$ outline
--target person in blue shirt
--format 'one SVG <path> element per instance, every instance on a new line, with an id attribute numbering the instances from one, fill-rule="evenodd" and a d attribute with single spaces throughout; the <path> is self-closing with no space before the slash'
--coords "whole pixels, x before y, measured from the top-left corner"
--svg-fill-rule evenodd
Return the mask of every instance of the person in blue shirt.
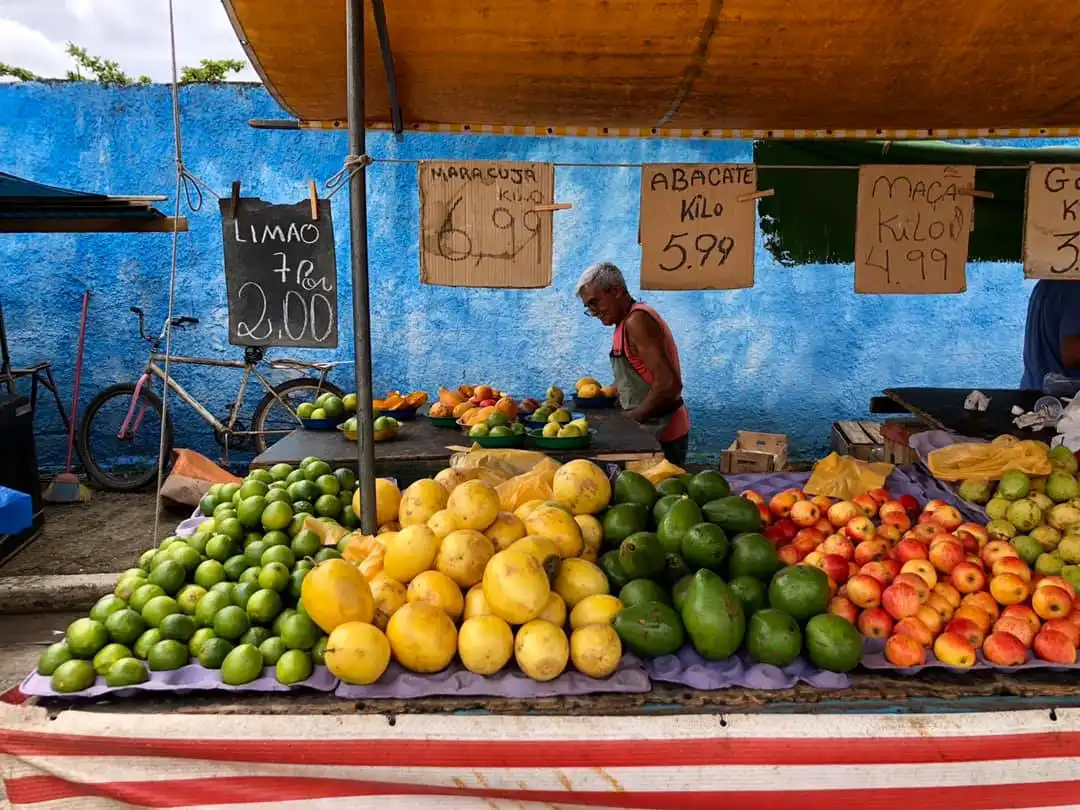
<path id="1" fill-rule="evenodd" d="M 1080 281 L 1039 280 L 1036 284 L 1029 300 L 1023 352 L 1024 370 L 1021 389 L 1042 389 L 1044 376 L 1050 372 L 1080 379 Z"/>

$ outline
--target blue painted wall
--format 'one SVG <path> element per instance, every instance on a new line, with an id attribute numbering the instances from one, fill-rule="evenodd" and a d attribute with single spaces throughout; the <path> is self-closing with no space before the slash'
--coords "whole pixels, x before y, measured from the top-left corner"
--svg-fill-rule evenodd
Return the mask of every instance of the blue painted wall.
<path id="1" fill-rule="evenodd" d="M 797 456 L 809 457 L 825 450 L 831 421 L 865 415 L 868 398 L 890 385 L 1016 386 L 1020 378 L 1022 331 L 1029 287 L 1017 266 L 969 266 L 967 295 L 912 297 L 855 296 L 851 267 L 781 268 L 759 245 L 756 287 L 741 292 L 649 293 L 643 297 L 669 319 L 682 353 L 686 395 L 694 423 L 692 452 L 713 459 L 740 428 L 789 433 Z M 579 273 L 591 262 L 605 258 L 621 265 L 636 284 L 639 251 L 636 243 L 639 172 L 636 168 L 558 168 L 556 198 L 575 207 L 556 216 L 553 287 L 538 291 L 488 291 L 423 286 L 419 283 L 416 169 L 412 163 L 379 163 L 370 169 L 370 230 L 375 389 L 426 389 L 466 382 L 491 382 L 521 394 L 542 392 L 550 382 L 566 384 L 587 373 L 606 379 L 610 332 L 585 315 L 572 293 Z M 171 237 L 167 235 L 0 236 L 0 291 L 16 361 L 53 360 L 66 398 L 70 395 L 80 293 L 93 290 L 82 404 L 104 385 L 135 378 L 145 353 L 128 306 L 142 305 L 159 327 L 166 309 Z M 61 83 L 0 85 L 0 169 L 41 182 L 116 194 L 172 193 L 175 184 L 170 96 L 167 86 L 116 89 Z M 247 194 L 282 203 L 303 199 L 309 177 L 323 181 L 339 169 L 347 148 L 345 133 L 252 130 L 247 120 L 282 116 L 261 86 L 185 87 L 181 93 L 184 155 L 187 168 L 221 194 L 239 177 Z M 401 160 L 448 157 L 607 163 L 749 161 L 751 142 L 694 142 L 409 135 L 403 142 L 381 134 L 369 136 L 370 154 Z M 180 240 L 176 313 L 200 317 L 201 326 L 174 337 L 174 352 L 236 358 L 242 353 L 228 344 L 220 226 L 216 201 L 209 199 Z M 333 198 L 340 286 L 341 344 L 334 356 L 347 359 L 352 353 L 346 194 Z M 222 415 L 236 390 L 226 371 L 179 370 L 176 377 Z M 210 430 L 188 410 L 175 413 L 179 445 L 217 456 Z M 62 464 L 64 440 L 50 408 L 38 415 L 42 466 Z M 327 352 L 281 351 L 277 354 L 326 358 Z M 347 374 L 336 381 L 351 390 Z"/>

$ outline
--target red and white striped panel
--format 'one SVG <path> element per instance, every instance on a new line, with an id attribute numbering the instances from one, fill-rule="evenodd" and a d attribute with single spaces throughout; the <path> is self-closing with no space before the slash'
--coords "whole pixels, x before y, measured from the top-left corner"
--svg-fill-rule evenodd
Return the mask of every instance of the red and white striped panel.
<path id="1" fill-rule="evenodd" d="M 1080 807 L 1080 710 L 1058 712 L 1055 721 L 1044 711 L 941 715 L 702 715 L 618 717 L 401 716 L 392 727 L 384 716 L 267 716 L 114 714 L 67 711 L 50 721 L 41 708 L 0 704 L 0 765 L 12 808 L 91 810 L 135 807 L 249 810 L 389 808 L 564 808 L 581 807 L 784 810 L 913 808 L 929 809 Z"/>

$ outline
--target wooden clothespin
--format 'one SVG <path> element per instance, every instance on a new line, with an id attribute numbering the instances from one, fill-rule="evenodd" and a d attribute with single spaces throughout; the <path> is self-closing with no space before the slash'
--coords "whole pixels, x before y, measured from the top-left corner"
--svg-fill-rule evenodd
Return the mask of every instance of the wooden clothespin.
<path id="1" fill-rule="evenodd" d="M 309 181 L 309 190 L 310 210 L 312 221 L 318 221 L 318 198 L 316 181 L 313 179 Z"/>
<path id="2" fill-rule="evenodd" d="M 766 189 L 738 196 L 736 199 L 737 202 L 745 202 L 770 197 L 775 195 L 775 189 Z"/>
<path id="3" fill-rule="evenodd" d="M 957 193 L 963 196 L 970 196 L 974 198 L 989 199 L 994 199 L 994 193 L 989 191 L 976 189 L 969 187 L 958 189 Z"/>
<path id="4" fill-rule="evenodd" d="M 240 195 L 241 181 L 236 180 L 232 182 L 230 205 L 230 218 L 236 220 L 238 203 Z"/>
<path id="5" fill-rule="evenodd" d="M 535 212 L 547 212 L 572 209 L 573 205 L 570 203 L 553 203 L 551 204 L 543 204 L 534 206 L 531 210 Z"/>

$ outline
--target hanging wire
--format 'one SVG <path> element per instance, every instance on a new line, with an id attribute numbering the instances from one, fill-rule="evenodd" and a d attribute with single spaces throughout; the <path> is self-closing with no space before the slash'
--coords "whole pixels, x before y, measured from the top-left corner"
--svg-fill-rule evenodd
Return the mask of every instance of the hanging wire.
<path id="1" fill-rule="evenodd" d="M 756 164 L 751 161 L 733 161 L 737 164 L 742 163 L 752 165 L 758 170 L 790 170 L 857 171 L 863 168 L 871 168 L 875 166 L 892 164 L 840 165 L 824 165 L 818 164 L 800 165 Z M 583 162 L 561 161 L 536 161 L 560 168 L 634 168 L 639 169 L 645 166 L 663 166 L 666 162 Z M 436 160 L 440 162 L 455 162 L 455 159 L 440 158 L 434 159 L 400 158 L 384 158 L 365 156 L 369 162 L 375 164 L 390 164 L 413 165 Z M 999 170 L 1009 170 L 1016 171 L 1030 169 L 1030 163 L 1009 165 L 977 165 L 972 167 L 978 171 Z M 462 158 L 457 162 L 471 162 L 474 158 Z M 702 165 L 711 165 L 708 161 L 696 161 Z M 686 161 L 690 165 L 695 165 L 695 162 Z M 965 166 L 969 164 L 955 164 Z"/>
<path id="2" fill-rule="evenodd" d="M 359 156 L 350 154 L 345 157 L 342 168 L 327 180 L 324 185 L 330 192 L 328 199 L 333 197 L 336 193 L 346 186 L 353 176 L 364 167 L 371 164 L 373 160 L 370 156 L 366 155 Z"/>
<path id="3" fill-rule="evenodd" d="M 172 104 L 175 150 L 176 184 L 174 198 L 174 214 L 165 334 L 164 382 L 161 400 L 162 408 L 159 441 L 159 465 L 152 541 L 157 544 L 162 504 L 161 491 L 168 460 L 164 458 L 166 429 L 168 418 L 168 400 L 169 394 L 172 327 L 175 299 L 175 292 L 178 261 L 179 227 L 182 197 L 185 189 L 185 177 L 187 173 L 183 163 L 176 43 L 175 34 L 174 0 L 169 0 L 168 7 L 172 80 Z M 197 184 L 191 184 L 198 194 L 198 203 L 201 208 L 202 196 Z"/>

